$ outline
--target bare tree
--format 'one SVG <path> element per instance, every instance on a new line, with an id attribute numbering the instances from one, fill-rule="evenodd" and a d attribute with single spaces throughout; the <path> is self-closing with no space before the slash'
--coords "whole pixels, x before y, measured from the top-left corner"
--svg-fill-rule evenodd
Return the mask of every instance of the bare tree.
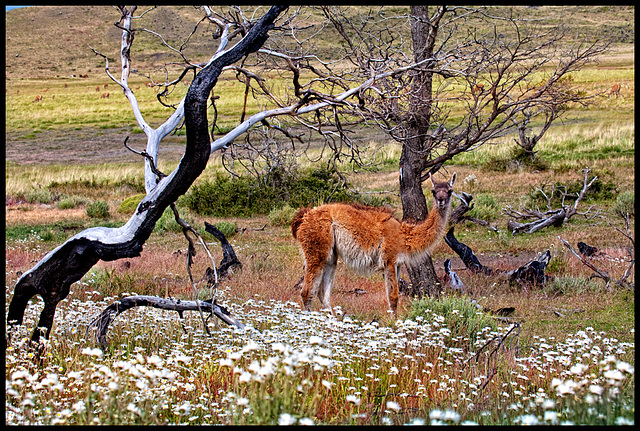
<path id="1" fill-rule="evenodd" d="M 44 299 L 44 307 L 31 339 L 36 340 L 49 336 L 57 304 L 68 295 L 71 284 L 77 281 L 100 260 L 109 261 L 140 255 L 142 248 L 165 209 L 185 193 L 207 164 L 211 151 L 222 147 L 227 144 L 222 140 L 211 143 L 209 136 L 207 105 L 210 93 L 224 67 L 233 64 L 257 50 L 264 44 L 277 19 L 286 7 L 274 5 L 259 19 L 241 23 L 216 19 L 220 29 L 220 45 L 216 53 L 206 64 L 189 66 L 199 71 L 193 80 L 185 97 L 171 117 L 155 131 L 143 119 L 132 91 L 128 84 L 128 78 L 131 70 L 130 57 L 135 31 L 132 27 L 136 6 L 128 8 L 120 6 L 121 17 L 117 24 L 122 30 L 122 76 L 119 84 L 130 102 L 137 120 L 148 137 L 145 177 L 147 193 L 128 222 L 120 228 L 97 227 L 84 230 L 47 254 L 32 268 L 24 273 L 17 281 L 6 318 L 9 324 L 22 324 L 24 313 L 30 299 L 38 293 Z M 161 140 L 179 124 L 183 115 L 187 134 L 185 153 L 178 166 L 170 175 L 160 178 L 153 165 L 157 162 L 158 146 Z M 226 47 L 232 36 L 243 36 L 233 47 Z M 230 31 L 239 28 L 237 34 Z"/>
<path id="2" fill-rule="evenodd" d="M 561 117 L 570 103 L 585 103 L 593 96 L 571 84 L 570 73 L 581 68 L 607 49 L 608 42 L 572 40 L 563 27 L 545 29 L 537 22 L 518 18 L 517 9 L 506 9 L 507 14 L 498 15 L 496 9 L 440 6 L 432 7 L 415 5 L 403 13 L 393 13 L 397 8 L 370 8 L 355 15 L 350 8 L 329 6 L 320 8 L 344 42 L 344 60 L 331 76 L 358 79 L 392 69 L 397 70 L 359 94 L 359 104 L 338 106 L 347 114 L 377 124 L 402 145 L 399 172 L 399 188 L 405 220 L 423 221 L 428 211 L 421 183 L 458 154 L 475 150 L 486 143 L 496 143 L 498 138 L 517 132 L 518 144 L 530 152 L 555 120 Z M 436 294 L 436 277 L 430 257 L 408 269 L 413 295 Z M 538 118 L 542 118 L 542 126 L 532 126 Z M 411 62 L 419 67 L 402 68 Z"/>
<path id="3" fill-rule="evenodd" d="M 100 260 L 108 261 L 139 256 L 145 243 L 165 209 L 171 206 L 192 248 L 188 232 L 198 235 L 196 231 L 181 220 L 174 203 L 178 197 L 184 194 L 204 169 L 212 152 L 224 149 L 234 144 L 234 140 L 257 125 L 292 136 L 273 119 L 283 115 L 293 118 L 301 124 L 316 130 L 331 142 L 337 137 L 345 136 L 343 132 L 322 130 L 323 121 L 307 122 L 306 116 L 323 117 L 322 110 L 333 111 L 338 104 L 352 105 L 348 100 L 396 71 L 386 71 L 379 75 L 369 76 L 352 88 L 341 82 L 340 93 L 333 92 L 324 94 L 307 90 L 301 91 L 299 76 L 294 73 L 293 80 L 295 96 L 281 100 L 249 66 L 254 60 L 249 60 L 250 56 L 259 51 L 264 55 L 290 60 L 290 53 L 282 53 L 271 48 L 263 48 L 270 34 L 276 30 L 286 32 L 295 39 L 296 28 L 290 24 L 299 14 L 298 9 L 285 14 L 286 6 L 273 6 L 260 16 L 264 7 L 250 8 L 246 11 L 235 6 L 224 12 L 202 6 L 204 15 L 187 38 L 194 34 L 203 22 L 211 23 L 216 29 L 212 34 L 218 42 L 217 49 L 207 62 L 201 63 L 190 60 L 183 51 L 187 41 L 176 47 L 167 42 L 160 34 L 144 27 L 134 28 L 133 23 L 153 9 L 148 9 L 136 16 L 137 7 L 118 6 L 120 18 L 115 25 L 122 30 L 120 80 L 112 74 L 108 58 L 94 50 L 106 60 L 106 74 L 119 85 L 130 104 L 137 122 L 147 137 L 146 150 L 136 152 L 144 157 L 146 194 L 127 223 L 119 228 L 98 227 L 87 229 L 75 235 L 48 253 L 33 267 L 22 275 L 16 283 L 7 316 L 9 325 L 21 325 L 28 302 L 36 294 L 44 299 L 44 307 L 32 336 L 33 341 L 49 336 L 57 305 L 68 295 L 71 284 L 79 280 Z M 181 57 L 177 78 L 170 77 L 169 67 L 165 68 L 165 82 L 151 82 L 163 88 L 158 94 L 159 101 L 175 109 L 172 115 L 155 130 L 144 119 L 133 91 L 129 84 L 130 74 L 136 72 L 132 66 L 132 55 L 135 37 L 143 32 L 159 39 L 164 47 Z M 217 112 L 212 91 L 223 71 L 235 71 L 239 79 L 247 83 L 255 81 L 262 92 L 270 97 L 271 105 L 251 116 L 243 114 L 239 125 L 218 139 L 212 140 L 209 133 L 214 129 Z M 181 125 L 183 120 L 187 138 L 184 155 L 178 166 L 172 173 L 165 175 L 157 169 L 160 142 Z M 185 81 L 191 71 L 194 75 L 185 98 L 172 105 L 169 97 L 178 84 Z M 207 113 L 211 106 L 214 113 L 213 126 L 210 130 Z M 417 65 L 409 64 L 400 71 Z M 196 300 L 193 307 L 198 308 L 200 303 Z"/>

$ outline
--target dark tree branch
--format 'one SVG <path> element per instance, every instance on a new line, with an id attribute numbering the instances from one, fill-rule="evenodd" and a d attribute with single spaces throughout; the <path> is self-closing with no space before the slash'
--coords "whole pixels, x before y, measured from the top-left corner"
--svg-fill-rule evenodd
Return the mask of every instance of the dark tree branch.
<path id="1" fill-rule="evenodd" d="M 97 341 L 100 342 L 106 349 L 107 343 L 106 337 L 109 326 L 119 314 L 134 307 L 147 306 L 165 310 L 176 311 L 182 316 L 182 312 L 187 311 L 207 311 L 214 315 L 227 324 L 243 329 L 244 325 L 232 316 L 226 308 L 216 303 L 215 300 L 203 301 L 198 300 L 192 301 L 186 301 L 161 298 L 153 296 L 140 295 L 123 298 L 111 304 L 97 317 L 91 321 L 87 329 L 87 334 L 94 332 Z"/>
<path id="2" fill-rule="evenodd" d="M 211 151 L 208 128 L 207 111 L 208 96 L 223 68 L 258 50 L 266 40 L 269 32 L 274 26 L 274 22 L 286 6 L 272 6 L 236 45 L 218 55 L 196 75 L 187 93 L 184 104 L 185 125 L 187 133 L 185 154 L 177 168 L 169 175 L 161 180 L 142 200 L 133 216 L 122 228 L 97 227 L 88 229 L 74 236 L 46 255 L 32 268 L 23 274 L 17 281 L 7 315 L 7 322 L 12 325 L 22 325 L 25 310 L 30 299 L 37 294 L 41 295 L 45 304 L 31 339 L 37 342 L 42 336 L 49 337 L 57 304 L 68 295 L 71 284 L 81 279 L 99 260 L 108 261 L 139 256 L 145 243 L 165 209 L 187 191 L 193 182 L 205 168 Z"/>

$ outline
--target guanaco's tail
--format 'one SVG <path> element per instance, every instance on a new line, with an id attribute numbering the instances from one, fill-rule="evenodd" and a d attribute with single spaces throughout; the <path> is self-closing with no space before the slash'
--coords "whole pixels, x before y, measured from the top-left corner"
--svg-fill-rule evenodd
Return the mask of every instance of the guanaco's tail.
<path id="1" fill-rule="evenodd" d="M 301 208 L 294 216 L 291 225 L 292 234 L 294 238 L 297 238 L 297 231 L 299 227 L 302 222 L 304 214 L 308 212 L 311 209 L 308 207 L 304 208 Z"/>

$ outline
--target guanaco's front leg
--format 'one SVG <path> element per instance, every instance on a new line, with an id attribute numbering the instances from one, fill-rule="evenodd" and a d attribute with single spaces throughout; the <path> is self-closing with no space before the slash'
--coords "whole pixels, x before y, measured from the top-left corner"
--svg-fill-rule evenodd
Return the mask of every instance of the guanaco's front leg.
<path id="1" fill-rule="evenodd" d="M 395 321 L 397 318 L 397 309 L 399 294 L 397 267 L 395 263 L 389 262 L 385 266 L 384 275 L 385 285 L 386 289 L 389 308 L 392 312 L 392 317 Z"/>

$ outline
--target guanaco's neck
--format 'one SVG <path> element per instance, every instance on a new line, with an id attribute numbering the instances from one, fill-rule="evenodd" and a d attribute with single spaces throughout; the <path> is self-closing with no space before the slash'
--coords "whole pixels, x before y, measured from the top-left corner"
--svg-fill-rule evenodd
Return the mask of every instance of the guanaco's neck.
<path id="1" fill-rule="evenodd" d="M 444 235 L 448 222 L 451 206 L 447 205 L 444 209 L 433 208 L 428 214 L 425 220 L 416 224 L 403 223 L 406 241 L 407 251 L 413 253 L 424 251 L 430 251 Z"/>

